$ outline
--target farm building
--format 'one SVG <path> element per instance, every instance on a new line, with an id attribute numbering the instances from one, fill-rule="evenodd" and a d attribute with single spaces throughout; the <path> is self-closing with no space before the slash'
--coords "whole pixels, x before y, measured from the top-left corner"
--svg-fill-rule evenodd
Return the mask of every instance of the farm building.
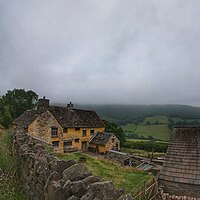
<path id="1" fill-rule="evenodd" d="M 90 146 L 90 149 L 96 152 L 103 153 L 105 153 L 111 150 L 120 150 L 120 142 L 118 138 L 112 133 L 102 132 L 96 132 L 91 138 L 89 142 Z"/>

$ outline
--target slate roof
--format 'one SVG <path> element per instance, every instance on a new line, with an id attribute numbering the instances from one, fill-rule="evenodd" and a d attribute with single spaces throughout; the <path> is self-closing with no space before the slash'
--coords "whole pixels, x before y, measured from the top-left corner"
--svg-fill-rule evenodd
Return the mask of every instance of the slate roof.
<path id="1" fill-rule="evenodd" d="M 76 109 L 69 109 L 64 107 L 50 106 L 49 106 L 47 110 L 51 113 L 62 127 L 70 128 L 75 127 L 94 128 L 96 128 L 105 127 L 104 123 L 101 120 L 95 111 L 84 110 Z M 31 123 L 41 114 L 47 111 L 43 111 L 42 113 L 37 111 L 37 110 L 32 109 L 34 110 L 24 112 L 24 113 L 14 120 L 13 123 L 19 125 L 26 127 L 27 126 Z"/>
<path id="2" fill-rule="evenodd" d="M 105 146 L 111 137 L 115 135 L 113 133 L 103 132 L 98 132 L 90 139 L 89 143 L 92 144 L 98 145 Z"/>
<path id="3" fill-rule="evenodd" d="M 27 126 L 31 123 L 39 116 L 36 110 L 29 110 L 27 111 L 26 111 L 21 115 L 15 119 L 12 123 L 16 125 L 18 125 L 24 127 L 29 127 Z"/>
<path id="4" fill-rule="evenodd" d="M 56 119 L 58 122 L 62 127 L 81 127 L 90 128 L 94 127 L 96 128 L 105 127 L 105 125 L 104 124 L 96 113 L 95 111 L 84 110 L 76 109 L 67 109 L 69 108 L 51 106 L 48 110 L 49 110 Z"/>

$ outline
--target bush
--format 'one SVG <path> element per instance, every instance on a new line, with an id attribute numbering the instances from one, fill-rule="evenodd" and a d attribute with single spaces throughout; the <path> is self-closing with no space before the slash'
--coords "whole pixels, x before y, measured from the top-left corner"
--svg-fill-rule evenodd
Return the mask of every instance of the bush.
<path id="1" fill-rule="evenodd" d="M 151 152 L 151 151 L 155 152 L 159 152 L 164 153 L 167 151 L 168 143 L 162 143 L 150 141 L 135 141 L 137 142 L 131 141 L 127 141 L 124 145 L 124 147 L 128 148 L 137 149 L 143 150 Z"/>

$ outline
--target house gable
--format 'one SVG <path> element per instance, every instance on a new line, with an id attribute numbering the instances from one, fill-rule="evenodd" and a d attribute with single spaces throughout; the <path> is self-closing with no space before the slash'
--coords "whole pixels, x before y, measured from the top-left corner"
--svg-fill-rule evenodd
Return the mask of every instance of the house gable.
<path id="1" fill-rule="evenodd" d="M 52 143 L 52 140 L 55 140 L 55 136 L 54 138 L 52 138 L 51 133 L 51 131 L 53 127 L 57 128 L 58 136 L 60 138 L 64 137 L 63 136 L 63 129 L 52 114 L 47 110 L 48 111 L 46 111 L 38 116 L 28 127 L 28 130 L 29 134 L 44 140 L 48 142 L 48 143 Z"/>
<path id="2" fill-rule="evenodd" d="M 90 139 L 89 143 L 91 148 L 96 148 L 98 152 L 103 153 L 107 152 L 113 149 L 114 150 L 120 150 L 120 142 L 118 138 L 112 133 L 104 132 L 98 132 Z"/>

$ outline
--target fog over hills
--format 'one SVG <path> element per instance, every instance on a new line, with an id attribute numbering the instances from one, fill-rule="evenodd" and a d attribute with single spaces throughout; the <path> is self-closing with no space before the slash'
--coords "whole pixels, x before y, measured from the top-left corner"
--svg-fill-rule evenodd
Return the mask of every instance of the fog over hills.
<path id="1" fill-rule="evenodd" d="M 77 108 L 85 109 L 94 110 L 103 118 L 108 119 L 115 122 L 125 123 L 133 121 L 137 118 L 144 118 L 150 116 L 166 116 L 170 118 L 173 117 L 177 117 L 183 119 L 200 119 L 200 107 L 195 107 L 187 105 L 169 105 L 171 104 L 165 105 L 119 105 L 121 104 L 115 105 L 117 104 L 109 105 L 93 105 L 79 104 L 75 104 L 74 107 Z M 62 106 L 66 106 L 66 104 L 56 104 Z"/>

